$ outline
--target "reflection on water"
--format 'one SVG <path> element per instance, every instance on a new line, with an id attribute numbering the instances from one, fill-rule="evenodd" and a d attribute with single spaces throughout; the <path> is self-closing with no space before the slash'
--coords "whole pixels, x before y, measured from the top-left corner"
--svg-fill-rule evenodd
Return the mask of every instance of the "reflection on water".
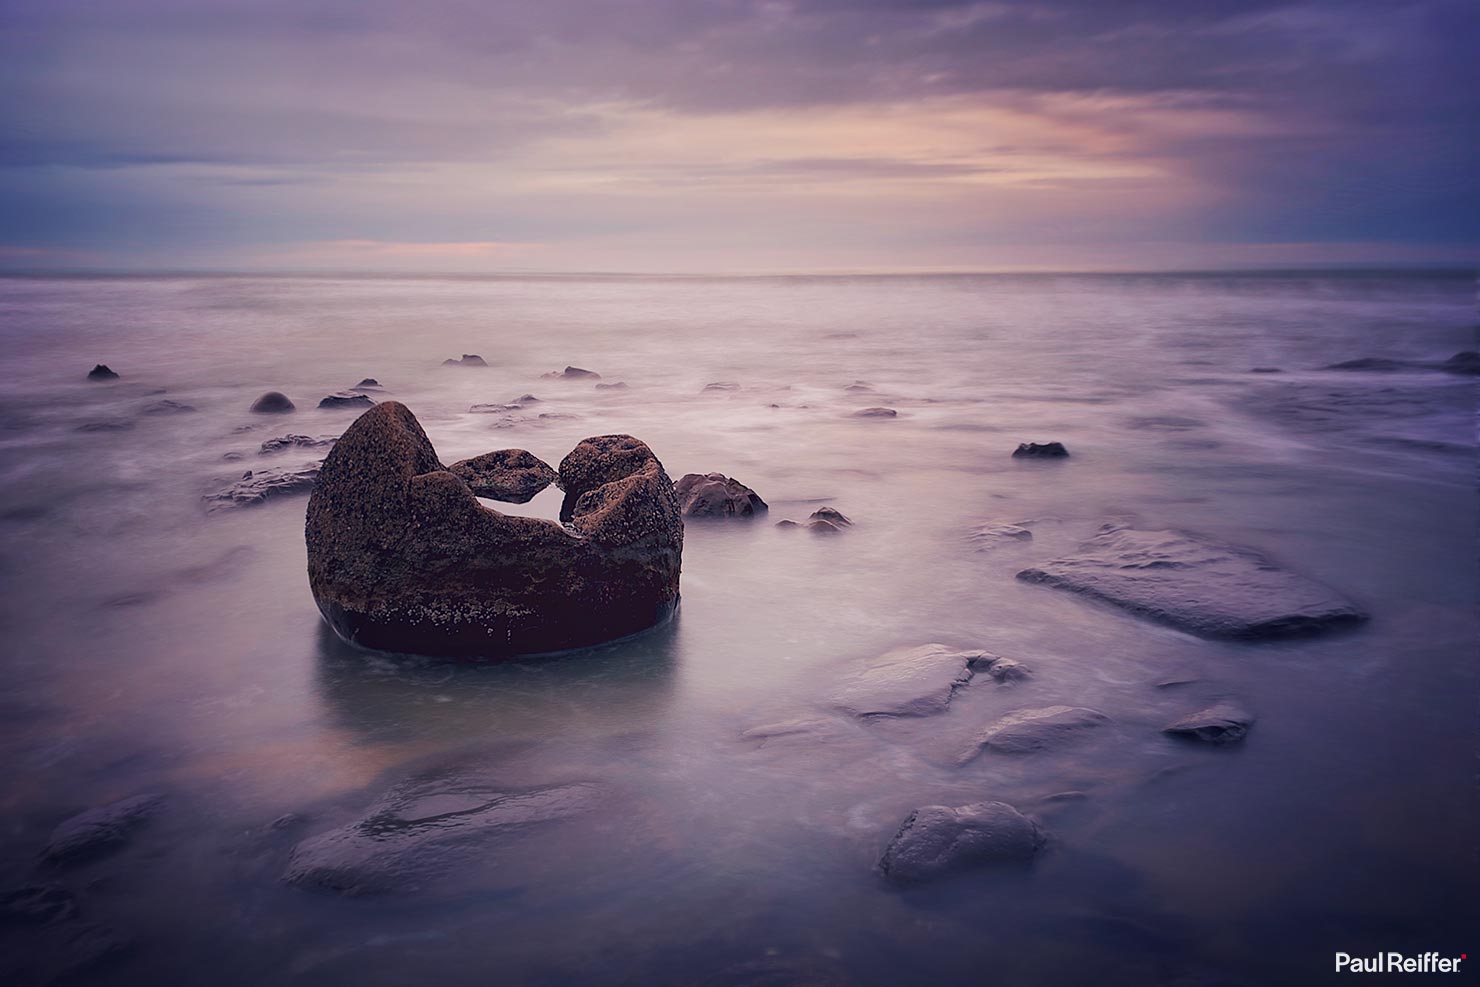
<path id="1" fill-rule="evenodd" d="M 1338 949 L 1456 950 L 1474 927 L 1476 610 L 1473 379 L 1435 371 L 1322 371 L 1359 356 L 1433 362 L 1474 345 L 1473 282 L 1451 276 L 781 278 L 777 279 L 0 279 L 0 577 L 5 686 L 0 691 L 0 888 L 51 881 L 77 894 L 81 916 L 133 944 L 79 973 L 82 983 L 752 983 L 1314 983 Z M 207 514 L 200 498 L 256 468 L 299 465 L 320 449 L 259 453 L 278 434 L 338 435 L 354 416 L 314 405 L 368 375 L 417 413 L 444 462 L 517 446 L 554 465 L 585 435 L 630 431 L 650 444 L 672 475 L 720 470 L 755 488 L 772 506 L 766 519 L 687 525 L 680 616 L 645 635 L 585 652 L 490 666 L 371 654 L 341 644 L 320 621 L 305 580 L 302 498 Z M 1108 519 L 1190 529 L 1253 548 L 1352 597 L 1374 620 L 1351 634 L 1257 645 L 1203 641 L 1013 578 L 1016 571 L 1069 552 Z M 597 786 L 593 811 L 492 833 L 448 873 L 393 894 L 354 900 L 281 882 L 293 845 L 353 823 L 408 779 L 470 774 L 495 787 Z M 873 862 L 912 808 L 998 798 L 1040 818 L 1053 839 L 1033 864 L 900 891 L 882 884 Z M 854 721 L 829 701 L 848 670 L 886 650 L 934 641 L 1008 654 L 1034 674 L 1005 687 L 979 675 L 938 717 Z M 37 855 L 53 825 L 79 810 L 145 791 L 165 794 L 164 808 L 117 850 L 69 867 L 42 866 Z M 1104 711 L 1108 724 L 1061 750 L 956 763 L 961 746 L 1002 715 L 1061 703 Z M 1162 736 L 1167 721 L 1228 696 L 1258 717 L 1243 746 L 1219 750 Z M 826 503 L 857 522 L 836 538 L 774 527 Z M 0 928 L 0 959 L 58 949 L 52 933 Z M 1017 442 L 1055 440 L 1073 453 L 1061 464 L 1012 460 Z M 300 410 L 280 419 L 246 411 L 265 389 L 286 391 Z M 517 421 L 467 410 L 529 393 L 540 403 Z M 540 376 L 568 363 L 594 369 L 623 390 Z M 500 510 L 554 517 L 554 490 Z M 1025 527 L 1032 538 L 972 537 L 984 525 Z M 795 720 L 812 726 L 765 738 L 746 730 Z M 442 368 L 442 359 L 482 353 L 489 368 Z M 102 386 L 82 378 L 99 361 L 124 375 Z M 197 411 L 146 415 L 160 399 Z M 853 417 L 877 405 L 896 418 Z"/>

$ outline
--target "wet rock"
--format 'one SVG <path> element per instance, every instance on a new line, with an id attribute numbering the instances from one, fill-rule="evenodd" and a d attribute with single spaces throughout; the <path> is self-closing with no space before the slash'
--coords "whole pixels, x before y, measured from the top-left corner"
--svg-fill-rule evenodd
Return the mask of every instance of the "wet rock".
<path id="1" fill-rule="evenodd" d="M 1272 374 L 1281 373 L 1285 372 L 1281 368 L 1275 367 L 1253 367 L 1248 371 L 1249 373 L 1266 374 Z"/>
<path id="2" fill-rule="evenodd" d="M 375 402 L 367 395 L 360 393 L 341 392 L 336 394 L 327 396 L 319 402 L 318 407 L 322 409 L 361 409 L 373 406 Z"/>
<path id="3" fill-rule="evenodd" d="M 463 354 L 460 359 L 448 359 L 444 361 L 443 366 L 480 367 L 484 367 L 489 366 L 481 356 L 474 354 Z"/>
<path id="4" fill-rule="evenodd" d="M 118 432 L 131 430 L 135 427 L 135 423 L 125 419 L 111 419 L 85 423 L 77 427 L 77 431 L 84 432 Z"/>
<path id="5" fill-rule="evenodd" d="M 1079 548 L 1079 553 L 1018 572 L 1019 579 L 1073 591 L 1200 636 L 1214 638 L 1261 639 L 1318 633 L 1359 623 L 1367 617 L 1358 607 L 1327 587 L 1284 570 L 1252 550 L 1227 545 L 1175 530 L 1138 530 L 1110 523 Z"/>
<path id="6" fill-rule="evenodd" d="M 755 491 L 736 480 L 719 473 L 704 474 L 686 474 L 675 483 L 675 493 L 684 517 L 750 517 L 768 512 L 768 506 Z"/>
<path id="7" fill-rule="evenodd" d="M 866 382 L 859 380 L 855 380 L 852 384 L 845 386 L 845 391 L 856 393 L 871 392 L 874 390 L 873 386 Z"/>
<path id="8" fill-rule="evenodd" d="M 971 659 L 969 665 L 973 672 L 983 672 L 999 683 L 1008 683 L 1022 680 L 1031 677 L 1031 671 L 1026 665 L 1014 659 L 987 652 L 980 652 Z"/>
<path id="9" fill-rule="evenodd" d="M 1181 718 L 1163 728 L 1164 733 L 1219 745 L 1235 743 L 1243 740 L 1254 721 L 1253 715 L 1235 703 L 1228 701 L 1223 701 Z"/>
<path id="10" fill-rule="evenodd" d="M 874 659 L 865 667 L 853 673 L 832 700 L 835 706 L 855 716 L 925 716 L 942 712 L 948 707 L 955 690 L 969 682 L 974 674 L 969 664 L 983 652 L 965 651 L 934 643 L 912 648 L 896 649 Z"/>
<path id="11" fill-rule="evenodd" d="M 593 784 L 580 783 L 525 790 L 503 790 L 485 780 L 454 774 L 414 779 L 392 789 L 373 804 L 363 818 L 351 824 L 305 839 L 293 848 L 282 880 L 292 885 L 353 895 L 413 891 L 440 877 L 480 850 L 479 843 L 513 829 L 548 823 L 596 809 L 601 791 Z"/>
<path id="12" fill-rule="evenodd" d="M 295 405 L 287 396 L 280 392 L 272 391 L 262 394 L 253 404 L 249 410 L 258 413 L 284 413 L 291 412 L 295 409 Z"/>
<path id="13" fill-rule="evenodd" d="M 812 737 L 831 732 L 837 726 L 834 720 L 815 718 L 799 718 L 790 720 L 764 724 L 746 729 L 741 734 L 742 739 L 756 741 L 765 741 L 790 737 Z"/>
<path id="14" fill-rule="evenodd" d="M 823 507 L 814 512 L 804 524 L 790 519 L 785 519 L 777 523 L 777 527 L 785 529 L 796 529 L 805 528 L 816 534 L 837 534 L 854 524 L 851 520 L 832 507 Z"/>
<path id="15" fill-rule="evenodd" d="M 954 807 L 939 805 L 924 806 L 910 813 L 878 861 L 878 868 L 885 877 L 899 883 L 914 883 L 936 879 L 978 866 L 1031 860 L 1046 842 L 1046 835 L 1037 823 L 1006 803 L 993 801 Z"/>
<path id="16" fill-rule="evenodd" d="M 1012 454 L 1013 458 L 1026 458 L 1047 459 L 1068 458 L 1069 452 L 1061 442 L 1052 441 L 1044 443 L 1030 442 L 1020 443 Z"/>
<path id="17" fill-rule="evenodd" d="M 156 794 L 145 794 L 122 799 L 81 813 L 64 821 L 54 829 L 43 852 L 47 859 L 55 861 L 70 860 L 92 855 L 117 847 L 125 842 L 134 829 L 147 820 L 162 803 L 163 797 Z"/>
<path id="18" fill-rule="evenodd" d="M 1451 356 L 1441 365 L 1441 369 L 1449 372 L 1470 375 L 1480 375 L 1480 352 L 1474 351 L 1462 351 Z"/>
<path id="19" fill-rule="evenodd" d="M 813 512 L 809 517 L 809 521 L 815 522 L 820 521 L 839 527 L 845 527 L 852 526 L 852 520 L 831 506 L 824 506 Z"/>
<path id="20" fill-rule="evenodd" d="M 488 453 L 447 466 L 447 470 L 465 481 L 476 496 L 513 503 L 526 503 L 557 479 L 557 474 L 554 469 L 524 449 L 506 449 Z"/>
<path id="21" fill-rule="evenodd" d="M 987 728 L 961 755 L 959 762 L 964 764 L 985 750 L 1008 754 L 1022 754 L 1058 748 L 1076 739 L 1080 733 L 1109 721 L 1105 714 L 1089 708 L 1056 705 L 1047 707 L 1020 710 L 1003 717 Z"/>
<path id="22" fill-rule="evenodd" d="M 256 505 L 270 499 L 287 495 L 310 492 L 314 487 L 322 464 L 315 462 L 296 468 L 272 468 L 246 471 L 240 480 L 230 486 L 205 498 L 214 508 Z"/>
<path id="23" fill-rule="evenodd" d="M 592 371 L 568 365 L 563 371 L 554 371 L 541 375 L 545 378 L 560 379 L 588 379 L 595 380 L 600 379 L 601 375 Z"/>
<path id="24" fill-rule="evenodd" d="M 975 528 L 970 535 L 970 539 L 978 551 L 989 551 L 1009 543 L 1030 541 L 1033 536 L 1031 530 L 1021 525 L 1005 523 L 988 523 Z"/>
<path id="25" fill-rule="evenodd" d="M 683 524 L 672 483 L 650 448 L 629 435 L 586 438 L 562 462 L 557 473 L 565 495 L 560 515 L 569 527 L 541 518 L 506 516 L 481 504 L 465 481 L 444 468 L 413 414 L 399 402 L 385 402 L 369 410 L 351 425 L 327 457 L 308 507 L 306 531 L 310 585 L 323 615 L 342 638 L 365 648 L 426 654 L 497 658 L 585 647 L 644 630 L 668 617 L 677 605 Z"/>
<path id="26" fill-rule="evenodd" d="M 87 379 L 94 381 L 102 381 L 119 379 L 120 375 L 113 371 L 106 365 L 102 364 L 97 364 L 87 375 Z"/>
<path id="27" fill-rule="evenodd" d="M 740 384 L 733 382 L 712 382 L 707 384 L 702 388 L 703 392 L 731 392 L 740 390 Z"/>
<path id="28" fill-rule="evenodd" d="M 192 406 L 171 400 L 167 399 L 146 405 L 141 412 L 147 415 L 165 415 L 196 412 L 196 408 Z"/>
<path id="29" fill-rule="evenodd" d="M 222 454 L 221 458 L 223 461 L 234 462 L 243 460 L 245 458 L 244 454 L 238 451 L 229 451 Z"/>
<path id="30" fill-rule="evenodd" d="M 895 418 L 898 414 L 897 410 L 886 407 L 868 407 L 853 412 L 853 417 L 864 418 Z"/>
<path id="31" fill-rule="evenodd" d="M 356 386 L 358 388 L 380 388 L 381 386 L 377 379 L 368 377 L 361 380 Z"/>
<path id="32" fill-rule="evenodd" d="M 276 453 L 291 448 L 314 448 L 331 446 L 337 440 L 338 436 L 327 436 L 315 437 L 297 434 L 288 434 L 264 441 L 260 446 L 259 453 L 264 454 Z"/>
<path id="33" fill-rule="evenodd" d="M 628 389 L 628 385 L 622 381 L 610 383 L 599 383 L 595 384 L 595 389 L 600 390 L 623 390 Z"/>

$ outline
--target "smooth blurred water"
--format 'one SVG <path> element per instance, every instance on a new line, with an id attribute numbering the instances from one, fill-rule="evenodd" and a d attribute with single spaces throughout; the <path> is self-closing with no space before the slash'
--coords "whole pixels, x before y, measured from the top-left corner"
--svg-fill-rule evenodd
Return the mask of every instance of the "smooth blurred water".
<path id="1" fill-rule="evenodd" d="M 94 983 L 1311 983 L 1330 975 L 1334 951 L 1459 951 L 1475 946 L 1477 673 L 1475 379 L 1435 371 L 1345 372 L 1318 368 L 1362 356 L 1434 361 L 1475 346 L 1475 278 L 1441 274 L 740 279 L 46 278 L 0 280 L 0 553 L 1 887 L 53 879 L 81 893 L 86 914 L 132 938 L 136 948 L 82 976 Z M 317 400 L 368 375 L 415 412 L 446 462 L 502 447 L 523 447 L 554 464 L 583 436 L 628 431 L 650 444 L 672 476 L 720 470 L 754 487 L 772 506 L 768 521 L 687 525 L 680 616 L 643 638 L 578 655 L 497 666 L 457 665 L 357 653 L 326 634 L 306 586 L 301 497 L 210 513 L 201 498 L 258 466 L 306 463 L 321 449 L 258 456 L 259 443 L 286 432 L 336 436 L 354 414 L 316 410 Z M 1204 642 L 1012 577 L 1019 568 L 1061 555 L 1110 518 L 1191 529 L 1254 548 L 1351 596 L 1374 614 L 1362 630 L 1273 645 Z M 491 842 L 475 865 L 405 894 L 355 900 L 297 890 L 278 880 L 294 841 L 354 819 L 381 791 L 415 771 L 472 758 L 518 786 L 584 778 L 604 784 L 601 810 Z M 973 683 L 939 718 L 847 725 L 821 739 L 743 740 L 746 727 L 825 712 L 828 694 L 850 668 L 890 648 L 935 641 L 985 648 L 1030 664 L 1034 679 L 1008 688 Z M 984 871 L 903 893 L 882 883 L 872 864 L 911 808 L 999 798 L 1041 818 L 1054 842 L 1028 870 Z M 1060 702 L 1105 710 L 1113 725 L 1062 752 L 952 764 L 962 740 L 1005 711 Z M 166 793 L 167 807 L 119 853 L 57 871 L 36 856 L 52 826 L 80 809 L 146 790 Z M 1240 749 L 1202 749 L 1162 737 L 1161 724 L 1225 694 L 1253 708 L 1259 722 Z M 834 539 L 773 527 L 826 502 L 858 522 Z M 1035 520 L 1033 540 L 982 551 L 967 536 L 979 523 Z M 1017 442 L 1056 439 L 1074 452 L 1063 464 L 1013 461 Z M 269 388 L 288 392 L 300 410 L 278 418 L 246 411 Z M 573 363 L 627 390 L 540 377 Z M 541 401 L 509 416 L 467 410 L 529 392 Z M 483 355 L 488 369 L 442 368 L 463 352 Z M 99 361 L 123 375 L 104 385 L 83 378 Z M 895 420 L 852 418 L 874 404 L 898 409 Z M 142 414 L 164 397 L 196 411 Z M 512 510 L 553 515 L 558 496 Z M 307 818 L 278 832 L 268 824 L 289 811 Z M 131 422 L 124 431 L 78 430 L 93 422 Z"/>

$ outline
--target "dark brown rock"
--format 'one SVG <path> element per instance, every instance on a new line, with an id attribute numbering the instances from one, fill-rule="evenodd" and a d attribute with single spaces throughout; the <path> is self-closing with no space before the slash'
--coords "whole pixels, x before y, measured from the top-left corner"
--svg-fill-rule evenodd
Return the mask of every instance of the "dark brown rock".
<path id="1" fill-rule="evenodd" d="M 1012 454 L 1013 458 L 1037 458 L 1044 459 L 1067 458 L 1069 454 L 1066 448 L 1061 442 L 1054 441 L 1043 443 L 1031 442 L 1021 443 Z"/>
<path id="2" fill-rule="evenodd" d="M 482 367 L 489 366 L 481 356 L 474 354 L 463 354 L 460 359 L 448 359 L 444 361 L 443 366 Z"/>
<path id="3" fill-rule="evenodd" d="M 342 638 L 367 648 L 439 655 L 498 658 L 589 646 L 643 630 L 667 618 L 677 606 L 683 527 L 671 481 L 648 446 L 629 435 L 608 435 L 583 440 L 560 464 L 559 479 L 566 496 L 561 515 L 569 527 L 545 519 L 505 516 L 480 504 L 466 482 L 443 467 L 414 415 L 400 402 L 384 402 L 355 420 L 326 459 L 306 513 L 309 583 L 323 615 Z"/>
<path id="4" fill-rule="evenodd" d="M 687 474 L 675 483 L 675 491 L 684 517 L 750 517 L 767 512 L 768 506 L 755 491 L 736 480 L 719 473 L 704 474 Z"/>
<path id="5" fill-rule="evenodd" d="M 323 436 L 317 437 L 298 434 L 288 434 L 264 441 L 259 448 L 259 454 L 268 454 L 283 451 L 290 448 L 313 448 L 330 446 L 337 440 L 337 436 Z"/>
<path id="6" fill-rule="evenodd" d="M 854 412 L 852 417 L 867 418 L 893 418 L 897 417 L 898 412 L 894 409 L 886 407 L 868 407 Z"/>
<path id="7" fill-rule="evenodd" d="M 318 407 L 322 409 L 351 409 L 366 408 L 372 406 L 375 402 L 367 395 L 360 393 L 341 392 L 336 394 L 327 396 L 320 401 Z"/>
<path id="8" fill-rule="evenodd" d="M 87 375 L 87 379 L 94 381 L 114 380 L 119 378 L 119 374 L 113 371 L 106 365 L 102 364 L 97 364 Z"/>
<path id="9" fill-rule="evenodd" d="M 356 386 L 358 388 L 380 388 L 381 386 L 377 379 L 368 377 L 361 380 Z"/>
<path id="10" fill-rule="evenodd" d="M 592 371 L 568 365 L 563 371 L 554 371 L 541 375 L 545 378 L 576 379 L 588 379 L 595 380 L 600 379 L 601 375 Z"/>
<path id="11" fill-rule="evenodd" d="M 556 480 L 557 474 L 554 469 L 524 449 L 506 449 L 488 453 L 452 464 L 447 470 L 465 481 L 476 496 L 514 503 L 526 503 Z"/>
<path id="12" fill-rule="evenodd" d="M 272 391 L 263 394 L 252 404 L 250 411 L 258 413 L 284 413 L 291 412 L 295 409 L 295 405 L 287 396 L 280 392 Z"/>

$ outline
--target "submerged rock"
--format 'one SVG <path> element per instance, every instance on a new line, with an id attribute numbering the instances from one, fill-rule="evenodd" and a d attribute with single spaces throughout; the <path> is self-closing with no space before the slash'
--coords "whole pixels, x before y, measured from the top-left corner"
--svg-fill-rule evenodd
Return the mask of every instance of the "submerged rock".
<path id="1" fill-rule="evenodd" d="M 271 468 L 246 471 L 240 480 L 230 486 L 204 498 L 215 507 L 238 507 L 258 504 L 275 497 L 308 492 L 314 488 L 322 463 L 315 462 L 296 468 Z"/>
<path id="2" fill-rule="evenodd" d="M 503 831 L 550 822 L 595 809 L 600 792 L 596 785 L 581 783 L 525 790 L 503 790 L 483 779 L 455 774 L 414 779 L 385 793 L 359 821 L 302 840 L 291 852 L 283 880 L 292 885 L 353 895 L 411 891 L 446 873 L 467 857 L 478 852 L 478 843 Z"/>
<path id="3" fill-rule="evenodd" d="M 751 517 L 768 511 L 768 506 L 755 491 L 736 480 L 719 473 L 687 474 L 675 483 L 675 492 L 683 517 Z"/>
<path id="4" fill-rule="evenodd" d="M 259 454 L 268 454 L 282 451 L 291 448 L 312 448 L 330 446 L 337 440 L 338 436 L 329 436 L 315 437 L 297 434 L 289 434 L 264 441 L 260 446 Z"/>
<path id="5" fill-rule="evenodd" d="M 131 430 L 136 426 L 133 421 L 125 419 L 109 419 L 85 423 L 77 427 L 76 431 L 85 432 L 118 432 Z"/>
<path id="6" fill-rule="evenodd" d="M 1393 371 L 1415 369 L 1418 365 L 1410 361 L 1385 358 L 1367 357 L 1358 358 L 1327 365 L 1321 369 L 1334 370 L 1381 371 Z"/>
<path id="7" fill-rule="evenodd" d="M 361 380 L 356 386 L 358 388 L 380 388 L 381 386 L 377 379 L 368 377 Z"/>
<path id="8" fill-rule="evenodd" d="M 54 861 L 74 859 L 95 854 L 118 846 L 125 842 L 135 828 L 142 824 L 162 804 L 163 796 L 155 794 L 144 794 L 123 799 L 83 812 L 64 821 L 54 829 L 43 852 L 45 857 Z"/>
<path id="9" fill-rule="evenodd" d="M 703 392 L 729 392 L 738 391 L 740 387 L 739 383 L 725 381 L 708 383 L 702 388 Z"/>
<path id="10" fill-rule="evenodd" d="M 855 380 L 852 384 L 848 385 L 844 388 L 845 391 L 855 393 L 872 392 L 874 389 L 873 385 L 861 380 Z"/>
<path id="11" fill-rule="evenodd" d="M 992 801 L 954 807 L 931 805 L 914 810 L 906 819 L 878 861 L 878 869 L 888 879 L 901 883 L 912 883 L 936 879 L 973 867 L 999 863 L 1022 862 L 1032 859 L 1047 841 L 1047 836 L 1037 823 L 1006 803 Z"/>
<path id="12" fill-rule="evenodd" d="M 1000 684 L 1023 680 L 1031 677 L 1031 670 L 1024 664 L 1014 659 L 986 652 L 980 652 L 971 659 L 970 666 L 974 672 L 984 672 Z"/>
<path id="13" fill-rule="evenodd" d="M 55 884 L 18 887 L 0 893 L 0 926 L 18 924 L 43 924 L 75 918 L 78 912 L 76 896 L 66 888 Z"/>
<path id="14" fill-rule="evenodd" d="M 1282 569 L 1251 549 L 1229 546 L 1175 530 L 1138 530 L 1110 523 L 1079 548 L 1079 553 L 1018 572 L 1018 579 L 1062 588 L 1103 601 L 1194 634 L 1212 638 L 1259 639 L 1318 633 L 1364 621 L 1365 613 L 1331 589 Z"/>
<path id="15" fill-rule="evenodd" d="M 590 379 L 595 380 L 600 379 L 601 375 L 592 371 L 568 365 L 563 371 L 554 371 L 541 375 L 545 378 L 574 379 Z"/>
<path id="16" fill-rule="evenodd" d="M 87 379 L 94 381 L 101 381 L 119 379 L 120 375 L 113 371 L 107 365 L 101 364 L 97 364 L 87 375 Z"/>
<path id="17" fill-rule="evenodd" d="M 1032 540 L 1033 536 L 1031 530 L 1021 525 L 1005 523 L 989 523 L 978 526 L 971 532 L 970 538 L 978 551 L 989 551 L 1010 542 L 1022 542 Z"/>
<path id="18" fill-rule="evenodd" d="M 895 418 L 898 414 L 897 410 L 886 407 L 869 407 L 853 412 L 853 417 L 864 418 Z"/>
<path id="19" fill-rule="evenodd" d="M 526 503 L 557 479 L 557 471 L 524 449 L 506 449 L 488 453 L 447 466 L 447 470 L 465 481 L 476 496 L 513 503 Z"/>
<path id="20" fill-rule="evenodd" d="M 984 750 L 1010 754 L 1022 754 L 1057 748 L 1073 741 L 1081 732 L 1108 722 L 1108 716 L 1094 709 L 1056 705 L 1047 707 L 1020 710 L 1002 717 L 985 730 L 960 756 L 959 763 L 965 763 L 973 759 Z"/>
<path id="21" fill-rule="evenodd" d="M 1450 357 L 1441 365 L 1441 369 L 1449 372 L 1470 375 L 1480 375 L 1480 352 L 1474 351 L 1462 351 Z"/>
<path id="22" fill-rule="evenodd" d="M 1249 373 L 1264 374 L 1275 374 L 1284 372 L 1281 368 L 1275 367 L 1262 366 L 1250 368 Z"/>
<path id="23" fill-rule="evenodd" d="M 149 404 L 142 409 L 142 413 L 148 415 L 161 415 L 187 413 L 196 412 L 196 407 L 167 399 Z"/>
<path id="24" fill-rule="evenodd" d="M 366 648 L 426 654 L 497 658 L 585 647 L 644 630 L 668 617 L 677 606 L 683 527 L 671 480 L 646 444 L 626 434 L 584 439 L 561 463 L 558 473 L 565 497 L 560 516 L 570 527 L 540 518 L 506 516 L 481 504 L 465 481 L 444 468 L 413 414 L 399 402 L 384 402 L 369 410 L 351 425 L 327 457 L 306 513 L 309 583 L 322 613 L 341 638 Z"/>
<path id="25" fill-rule="evenodd" d="M 804 524 L 790 519 L 785 519 L 777 523 L 777 527 L 788 529 L 806 528 L 816 534 L 836 534 L 853 525 L 853 521 L 832 507 L 823 507 L 813 512 Z"/>
<path id="26" fill-rule="evenodd" d="M 287 396 L 280 392 L 271 391 L 263 394 L 252 404 L 250 411 L 258 413 L 285 413 L 295 411 L 295 405 Z"/>
<path id="27" fill-rule="evenodd" d="M 476 354 L 462 354 L 461 359 L 448 359 L 443 361 L 443 366 L 482 367 L 488 366 L 485 360 L 480 356 Z"/>
<path id="28" fill-rule="evenodd" d="M 600 390 L 623 390 L 628 389 L 628 385 L 623 381 L 609 383 L 595 383 L 595 389 Z"/>
<path id="29" fill-rule="evenodd" d="M 892 650 L 874 659 L 864 668 L 854 673 L 833 698 L 833 705 L 854 716 L 924 716 L 939 713 L 947 708 L 956 689 L 969 682 L 974 674 L 969 664 L 984 652 L 954 649 L 942 644 L 928 644 L 922 646 Z"/>
<path id="30" fill-rule="evenodd" d="M 1055 441 L 1043 443 L 1032 442 L 1020 443 L 1012 454 L 1012 458 L 1028 458 L 1049 459 L 1066 458 L 1070 455 L 1063 443 Z"/>
<path id="31" fill-rule="evenodd" d="M 809 521 L 824 521 L 830 524 L 841 527 L 853 526 L 852 520 L 831 506 L 824 506 L 813 512 L 809 517 Z"/>
<path id="32" fill-rule="evenodd" d="M 1164 733 L 1219 745 L 1235 743 L 1244 739 L 1254 720 L 1253 715 L 1233 702 L 1223 701 L 1181 718 L 1163 728 Z"/>
<path id="33" fill-rule="evenodd" d="M 319 402 L 318 407 L 322 409 L 352 409 L 367 408 L 372 406 L 376 403 L 367 395 L 359 393 L 340 392 L 336 394 L 327 396 Z"/>

